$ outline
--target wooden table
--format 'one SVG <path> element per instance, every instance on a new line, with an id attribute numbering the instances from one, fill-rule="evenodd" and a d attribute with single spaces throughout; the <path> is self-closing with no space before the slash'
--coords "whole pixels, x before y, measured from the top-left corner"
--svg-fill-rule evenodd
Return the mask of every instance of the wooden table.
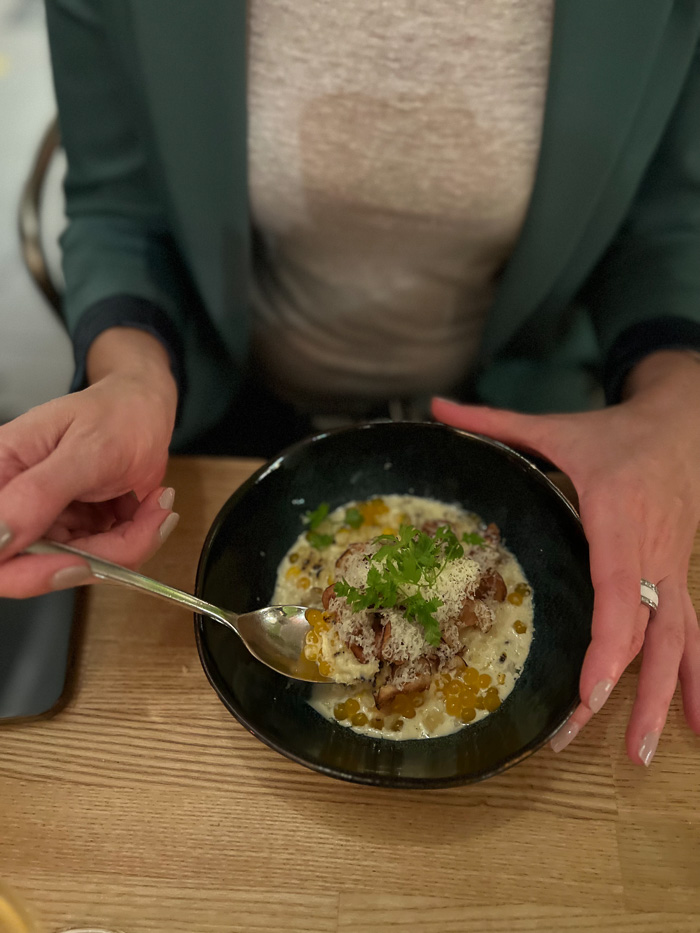
<path id="1" fill-rule="evenodd" d="M 610 702 L 568 750 L 556 757 L 547 748 L 506 774 L 477 786 L 432 792 L 383 791 L 332 781 L 284 759 L 253 738 L 229 715 L 205 679 L 197 657 L 190 615 L 166 604 L 117 588 L 95 587 L 87 598 L 82 644 L 73 693 L 64 709 L 50 719 L 0 728 L 0 878 L 20 892 L 32 908 L 42 933 L 92 924 L 131 933 L 257 933 L 291 931 L 302 933 L 482 933 L 486 931 L 665 933 L 700 931 L 700 741 L 685 727 L 677 698 L 657 756 L 649 770 L 632 766 L 625 757 L 623 735 L 634 693 L 635 671 L 626 674 Z M 202 540 L 219 506 L 256 465 L 253 461 L 183 459 L 172 462 L 168 481 L 176 488 L 181 525 L 147 571 L 169 582 L 191 588 Z M 690 573 L 696 607 L 700 604 L 700 538 Z"/>

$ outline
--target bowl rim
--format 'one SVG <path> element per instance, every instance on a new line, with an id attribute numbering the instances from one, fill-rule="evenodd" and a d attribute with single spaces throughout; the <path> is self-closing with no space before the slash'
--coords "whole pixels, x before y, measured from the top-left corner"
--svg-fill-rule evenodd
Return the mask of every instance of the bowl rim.
<path id="1" fill-rule="evenodd" d="M 236 720 L 252 735 L 269 748 L 311 771 L 353 784 L 385 789 L 434 790 L 475 784 L 499 775 L 525 760 L 546 745 L 563 727 L 581 702 L 580 694 L 567 706 L 556 725 L 544 735 L 530 741 L 517 753 L 509 757 L 496 767 L 468 775 L 445 778 L 389 777 L 378 774 L 361 774 L 337 767 L 311 762 L 302 756 L 291 751 L 262 733 L 222 692 L 206 659 L 202 633 L 205 616 L 194 612 L 195 637 L 199 659 L 207 679 L 222 703 Z M 301 449 L 308 448 L 332 436 L 394 425 L 442 430 L 459 435 L 497 449 L 516 461 L 534 476 L 536 481 L 545 485 L 568 511 L 585 537 L 585 533 L 579 513 L 570 501 L 545 473 L 528 457 L 504 443 L 488 436 L 447 425 L 441 422 L 376 420 L 355 425 L 326 430 L 296 441 L 264 463 L 230 494 L 220 508 L 210 526 L 200 551 L 195 580 L 195 595 L 202 597 L 203 574 L 213 543 L 231 507 L 268 474 L 280 468 L 284 460 Z M 415 741 L 429 742 L 433 739 L 416 739 Z"/>

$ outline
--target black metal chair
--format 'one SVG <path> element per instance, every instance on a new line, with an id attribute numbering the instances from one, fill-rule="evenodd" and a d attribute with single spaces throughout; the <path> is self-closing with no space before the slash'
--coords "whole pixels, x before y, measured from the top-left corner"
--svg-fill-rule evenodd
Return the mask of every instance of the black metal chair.
<path id="1" fill-rule="evenodd" d="M 47 254 L 44 225 L 42 221 L 42 212 L 46 191 L 47 179 L 60 151 L 60 137 L 57 119 L 54 118 L 43 135 L 32 164 L 31 169 L 22 191 L 18 214 L 18 223 L 22 257 L 30 276 L 44 296 L 57 317 L 61 318 L 61 285 L 56 280 L 57 276 L 51 272 Z"/>

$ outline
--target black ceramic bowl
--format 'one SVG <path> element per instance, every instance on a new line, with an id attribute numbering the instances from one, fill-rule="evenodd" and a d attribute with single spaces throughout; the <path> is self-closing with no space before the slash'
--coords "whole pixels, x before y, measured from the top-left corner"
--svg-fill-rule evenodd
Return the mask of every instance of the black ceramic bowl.
<path id="1" fill-rule="evenodd" d="M 566 720 L 578 702 L 578 679 L 589 638 L 593 596 L 588 567 L 588 546 L 575 511 L 544 475 L 526 459 L 501 444 L 433 423 L 375 423 L 317 436 L 292 446 L 257 472 L 224 504 L 205 541 L 197 575 L 196 594 L 221 606 L 242 612 L 270 604 L 279 562 L 303 528 L 301 515 L 325 501 L 332 509 L 348 501 L 386 494 L 414 494 L 460 505 L 499 526 L 507 545 L 520 561 L 534 592 L 535 634 L 525 668 L 512 693 L 496 712 L 452 735 L 433 739 L 390 741 L 366 737 L 324 719 L 306 703 L 311 687 L 280 677 L 252 657 L 232 632 L 198 615 L 195 621 L 197 643 L 204 670 L 224 704 L 247 729 L 275 750 L 308 767 L 337 778 L 386 787 L 433 788 L 476 782 L 500 772 L 540 748 Z"/>

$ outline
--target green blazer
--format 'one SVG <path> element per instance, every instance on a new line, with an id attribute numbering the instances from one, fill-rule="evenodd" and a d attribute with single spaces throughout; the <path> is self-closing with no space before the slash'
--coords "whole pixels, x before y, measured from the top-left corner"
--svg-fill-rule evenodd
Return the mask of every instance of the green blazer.
<path id="1" fill-rule="evenodd" d="M 84 379 L 83 357 L 87 344 L 102 328 L 118 321 L 166 335 L 184 392 L 175 447 L 215 422 L 233 399 L 247 353 L 249 325 L 248 288 L 251 243 L 246 160 L 246 3 L 236 0 L 47 0 L 47 13 L 62 138 L 69 160 L 66 191 L 69 225 L 64 236 L 65 320 L 77 346 L 76 386 Z M 607 378 L 609 401 L 614 399 L 623 375 L 646 351 L 673 346 L 700 346 L 700 3 L 695 0 L 561 0 L 556 4 L 550 72 L 540 155 L 533 193 L 522 232 L 499 283 L 474 375 L 483 400 L 521 410 L 573 410 L 589 406 L 592 387 Z"/>

